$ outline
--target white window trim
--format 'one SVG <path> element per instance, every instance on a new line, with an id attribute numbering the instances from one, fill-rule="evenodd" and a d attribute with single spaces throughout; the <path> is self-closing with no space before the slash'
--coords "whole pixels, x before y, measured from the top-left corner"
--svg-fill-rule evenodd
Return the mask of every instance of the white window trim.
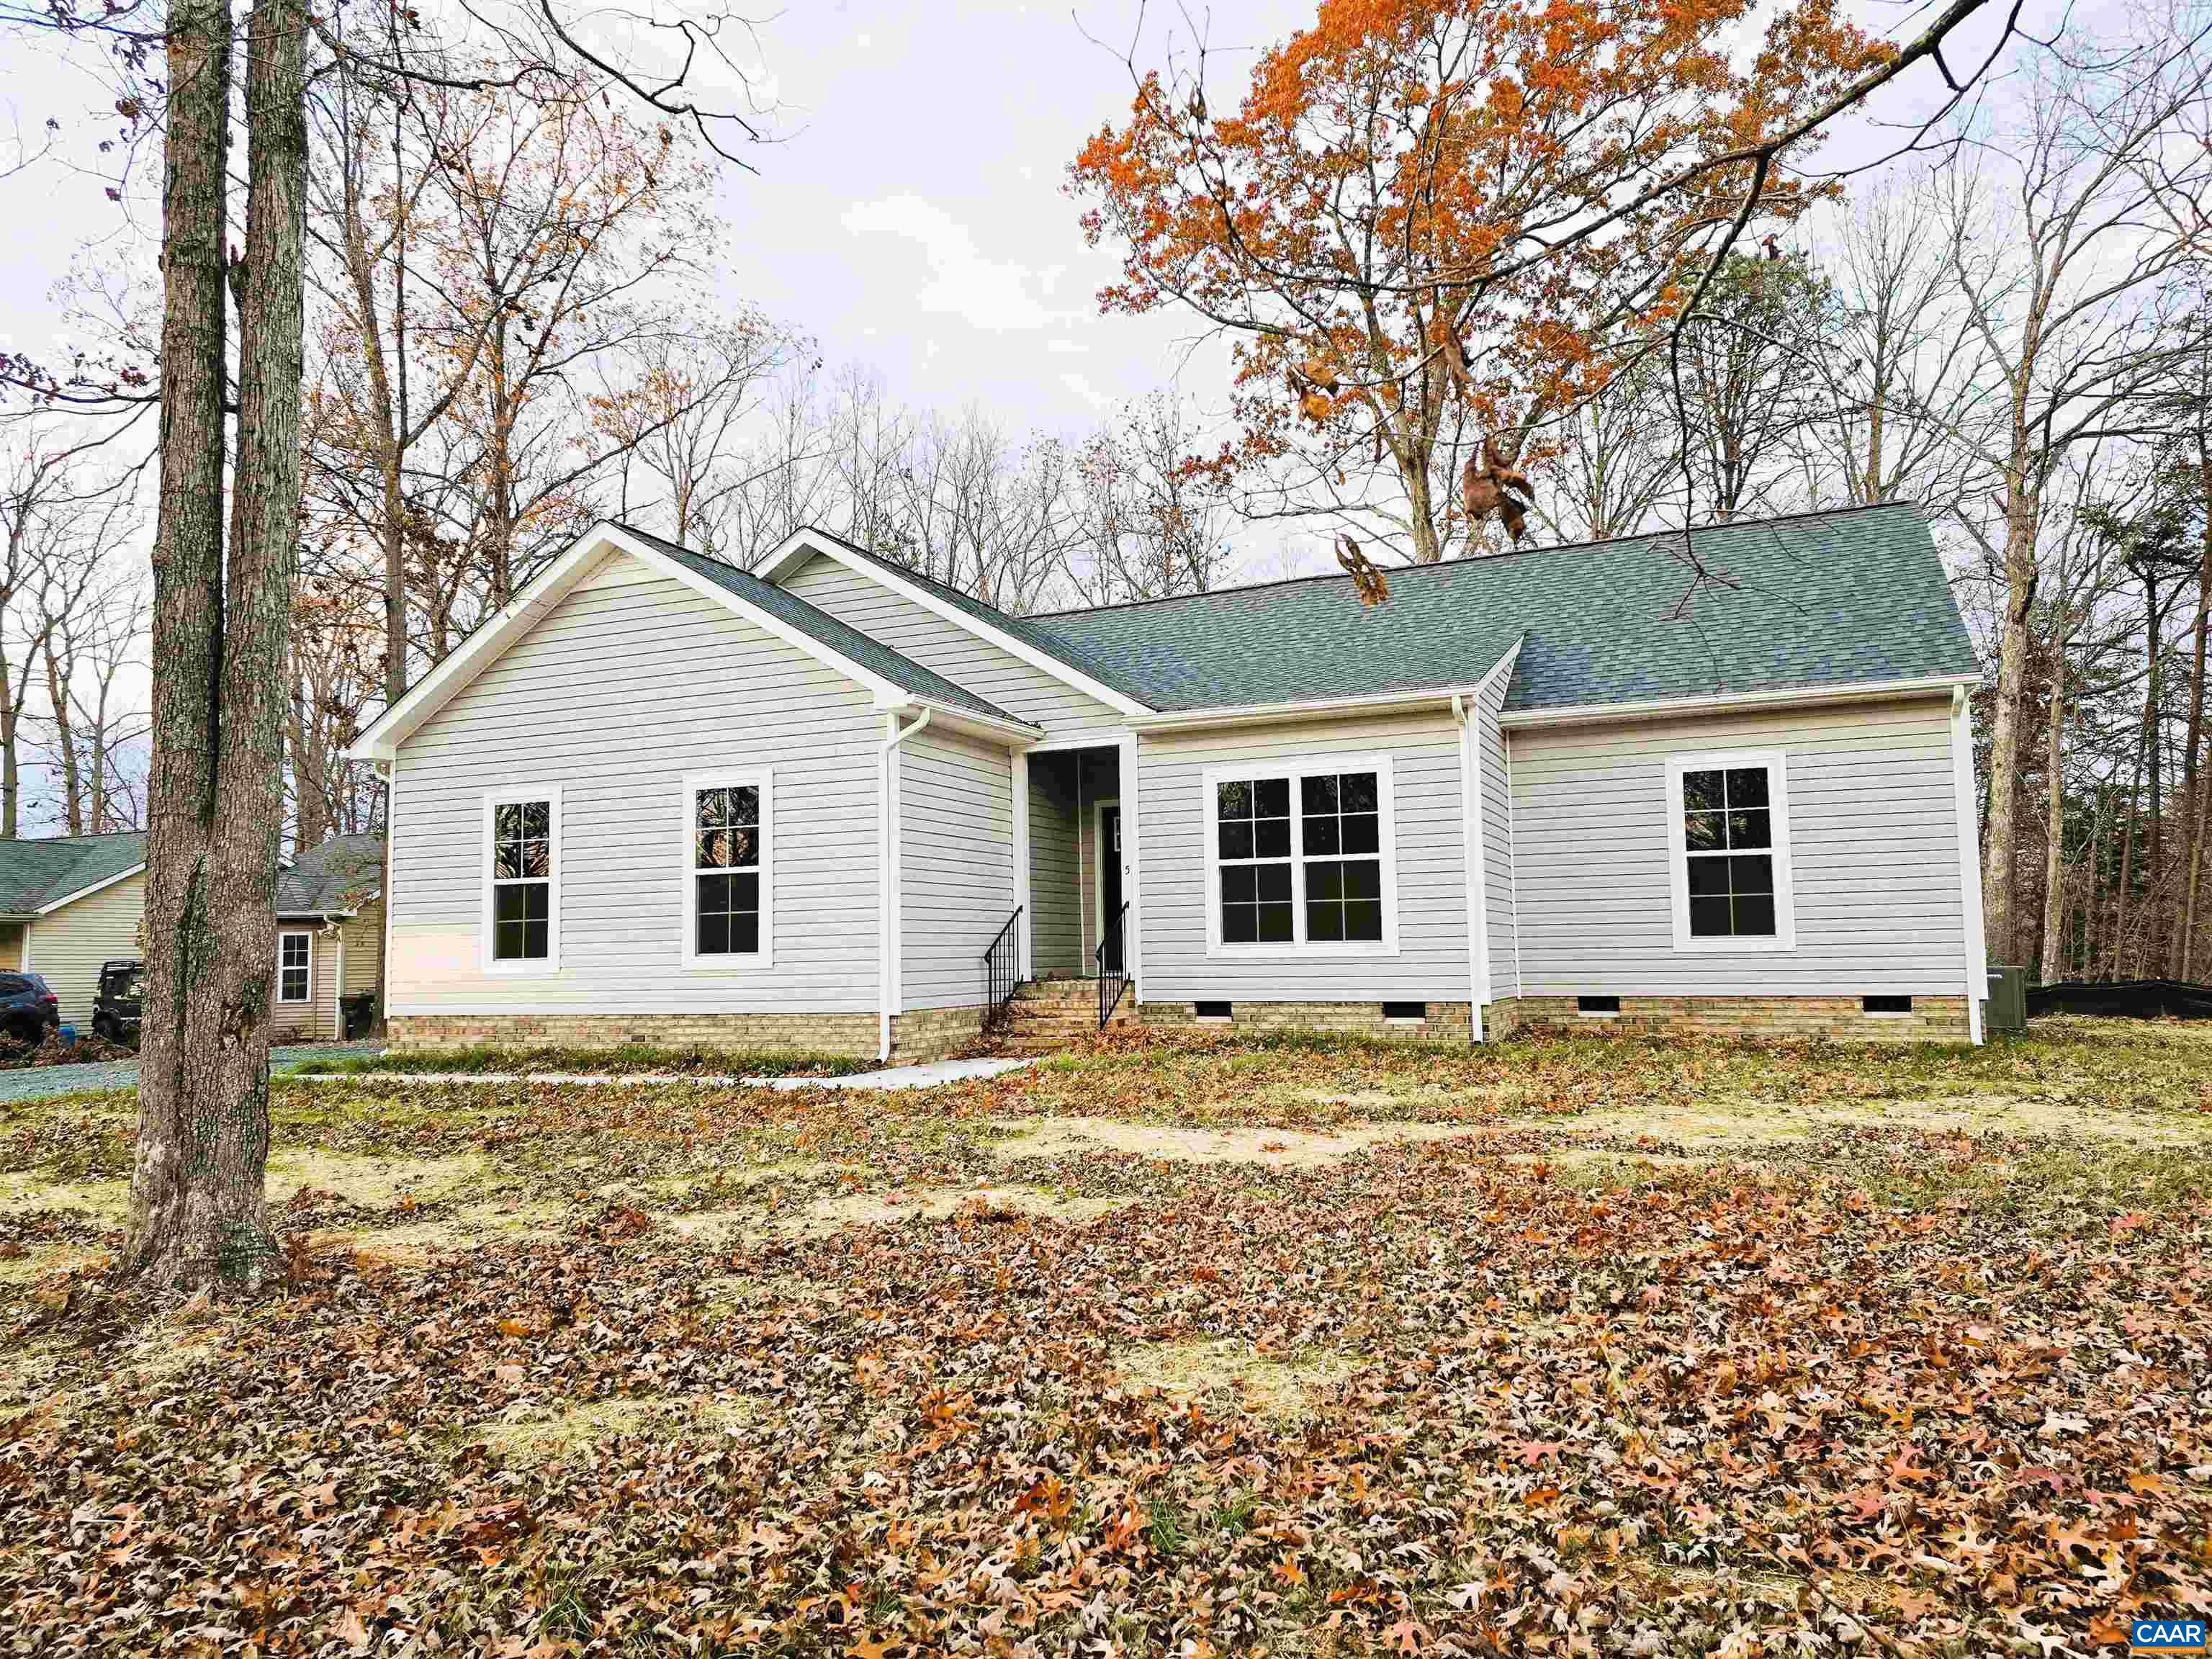
<path id="1" fill-rule="evenodd" d="M 1399 954 L 1392 757 L 1387 752 L 1283 757 L 1205 769 L 1201 781 L 1200 831 L 1204 838 L 1207 956 L 1218 959 L 1291 961 L 1390 958 Z M 1307 942 L 1302 780 L 1310 775 L 1366 771 L 1377 775 L 1378 830 L 1383 935 L 1381 942 Z M 1293 942 L 1225 943 L 1222 937 L 1220 899 L 1221 869 L 1216 809 L 1218 787 L 1220 783 L 1288 777 L 1291 789 Z"/>
<path id="2" fill-rule="evenodd" d="M 1675 754 L 1666 758 L 1666 805 L 1674 950 L 1681 952 L 1730 954 L 1790 952 L 1796 948 L 1785 751 L 1743 749 Z M 1770 825 L 1775 889 L 1776 933 L 1771 937 L 1693 937 L 1690 930 L 1683 776 L 1689 770 L 1744 769 L 1762 766 L 1768 775 Z"/>
<path id="3" fill-rule="evenodd" d="M 280 928 L 277 934 L 276 968 L 277 973 L 276 1000 L 278 1006 L 303 1006 L 311 1005 L 313 1000 L 314 981 L 314 938 L 313 929 Z M 304 994 L 297 998 L 285 996 L 283 987 L 283 942 L 289 937 L 301 937 L 307 941 L 307 972 Z"/>
<path id="4" fill-rule="evenodd" d="M 720 973 L 754 973 L 772 969 L 774 954 L 773 867 L 775 843 L 773 824 L 773 767 L 757 767 L 687 775 L 683 781 L 680 801 L 678 862 L 681 876 L 681 962 L 686 970 Z M 760 796 L 760 950 L 752 953 L 700 954 L 696 951 L 696 890 L 693 861 L 696 795 L 700 789 L 756 787 Z"/>
<path id="5" fill-rule="evenodd" d="M 479 939 L 481 971 L 501 976 L 548 975 L 559 972 L 561 962 L 561 876 L 565 826 L 560 785 L 545 784 L 485 792 L 483 799 L 478 853 L 482 862 L 482 896 Z M 496 959 L 494 955 L 495 927 L 493 829 L 495 809 L 501 805 L 544 801 L 549 805 L 548 954 L 544 959 Z"/>

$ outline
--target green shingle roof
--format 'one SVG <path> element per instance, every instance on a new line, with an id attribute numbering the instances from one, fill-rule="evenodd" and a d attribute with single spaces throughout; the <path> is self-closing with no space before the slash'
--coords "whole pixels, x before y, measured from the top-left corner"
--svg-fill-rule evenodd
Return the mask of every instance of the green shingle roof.
<path id="1" fill-rule="evenodd" d="M 743 571 L 631 526 L 622 526 L 628 533 L 695 572 L 915 696 L 1020 725 L 1029 724 L 784 590 Z"/>
<path id="2" fill-rule="evenodd" d="M 1162 711 L 1373 696 L 1395 690 L 1471 685 L 1525 635 L 1506 707 L 1534 709 L 1976 672 L 1978 665 L 1928 526 L 1917 506 L 1894 504 L 1700 528 L 1692 533 L 1694 567 L 1680 532 L 1550 548 L 1390 571 L 1388 603 L 1364 608 L 1347 577 L 1316 578 L 1026 619 L 1061 644 L 1063 659 Z"/>
<path id="3" fill-rule="evenodd" d="M 383 837 L 371 833 L 336 836 L 300 854 L 277 874 L 276 913 L 287 916 L 325 915 L 355 910 L 381 890 L 383 873 Z"/>
<path id="4" fill-rule="evenodd" d="M 61 898 L 113 878 L 145 862 L 147 838 L 143 832 L 55 837 L 36 840 L 0 840 L 0 914 L 28 915 Z"/>

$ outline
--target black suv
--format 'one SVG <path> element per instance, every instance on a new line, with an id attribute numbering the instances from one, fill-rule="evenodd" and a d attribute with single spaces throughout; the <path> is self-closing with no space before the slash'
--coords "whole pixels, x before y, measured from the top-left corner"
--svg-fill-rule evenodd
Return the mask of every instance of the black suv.
<path id="1" fill-rule="evenodd" d="M 0 1030 L 10 1042 L 35 1048 L 59 1024 L 58 999 L 39 974 L 25 972 L 0 972 Z"/>
<path id="2" fill-rule="evenodd" d="M 92 1025 L 93 1035 L 112 1042 L 137 1047 L 140 1037 L 142 998 L 144 977 L 143 964 L 139 959 L 112 959 L 103 963 L 95 998 Z"/>

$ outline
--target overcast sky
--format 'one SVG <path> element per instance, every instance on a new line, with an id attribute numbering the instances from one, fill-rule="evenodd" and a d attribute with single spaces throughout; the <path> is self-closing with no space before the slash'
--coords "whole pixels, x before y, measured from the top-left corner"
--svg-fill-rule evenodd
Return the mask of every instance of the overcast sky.
<path id="1" fill-rule="evenodd" d="M 750 153 L 757 174 L 728 170 L 719 191 L 727 225 L 724 289 L 814 337 L 829 368 L 855 361 L 879 369 L 894 399 L 917 405 L 980 405 L 1009 428 L 1080 435 L 1127 400 L 1171 382 L 1205 411 L 1225 404 L 1224 353 L 1177 318 L 1099 317 L 1093 295 L 1117 270 L 1110 250 L 1086 248 L 1065 183 L 1066 166 L 1089 133 L 1126 117 L 1132 88 L 1119 54 L 1139 15 L 1135 1 L 901 5 L 848 0 L 793 5 L 763 25 L 760 39 L 780 140 Z M 94 260 L 121 263 L 117 209 L 87 168 L 107 165 L 88 146 L 113 123 L 100 82 L 46 41 L 18 36 L 0 41 L 0 151 L 11 127 L 34 144 L 49 115 L 64 124 L 64 155 L 0 181 L 0 347 L 41 355 L 52 350 L 58 316 L 49 290 L 81 246 L 94 242 Z M 1313 20 L 1315 0 L 1226 0 L 1205 10 L 1218 106 L 1240 91 L 1259 49 Z M 1870 25 L 1901 35 L 1924 21 L 1932 7 L 1849 0 L 1846 8 Z M 1154 4 L 1143 61 L 1156 61 L 1171 27 L 1185 46 L 1189 34 L 1178 9 Z M 1900 117 L 1935 95 L 1935 76 L 1924 69 L 1879 112 Z M 1858 120 L 1828 147 L 1832 159 L 1871 154 L 1881 137 Z M 157 155 L 132 198 L 142 215 L 158 212 Z"/>

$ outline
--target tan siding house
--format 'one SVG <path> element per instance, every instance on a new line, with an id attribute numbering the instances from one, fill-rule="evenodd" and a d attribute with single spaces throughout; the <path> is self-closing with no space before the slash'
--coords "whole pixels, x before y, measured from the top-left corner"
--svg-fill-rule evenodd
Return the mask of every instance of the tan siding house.
<path id="1" fill-rule="evenodd" d="M 26 929 L 24 968 L 43 976 L 59 999 L 60 1019 L 89 1036 L 101 968 L 107 960 L 138 957 L 146 878 L 142 866 L 127 876 L 41 915 Z"/>
<path id="2" fill-rule="evenodd" d="M 0 842 L 0 906 L 12 914 L 0 923 L 0 968 L 33 972 L 44 978 L 58 997 L 60 1021 L 90 1036 L 101 969 L 108 961 L 138 959 L 143 952 L 145 836 L 131 834 Z M 272 975 L 272 1029 L 278 1041 L 329 1041 L 342 1033 L 340 976 L 347 993 L 374 990 L 382 952 L 381 839 L 367 836 L 337 837 L 279 871 L 280 965 L 288 947 L 309 969 L 305 984 L 298 971 Z"/>
<path id="3" fill-rule="evenodd" d="M 1483 1042 L 1531 1024 L 1589 1019 L 1867 1039 L 1978 1038 L 1984 986 L 1964 696 L 1979 672 L 1925 522 L 1905 505 L 1692 532 L 1710 586 L 1689 580 L 1677 536 L 1521 551 L 1392 572 L 1387 601 L 1369 606 L 1342 577 L 1288 581 L 1050 615 L 1011 616 L 889 558 L 808 529 L 749 573 L 613 523 L 582 537 L 374 725 L 353 750 L 391 778 L 394 839 L 389 1004 L 396 1043 L 635 1041 L 815 1048 L 914 1060 L 973 1042 L 1019 981 L 1097 975 L 1099 1006 L 1157 1024 L 1310 1026 Z M 338 947 L 319 933 L 289 945 L 301 1018 L 319 1019 Z"/>

